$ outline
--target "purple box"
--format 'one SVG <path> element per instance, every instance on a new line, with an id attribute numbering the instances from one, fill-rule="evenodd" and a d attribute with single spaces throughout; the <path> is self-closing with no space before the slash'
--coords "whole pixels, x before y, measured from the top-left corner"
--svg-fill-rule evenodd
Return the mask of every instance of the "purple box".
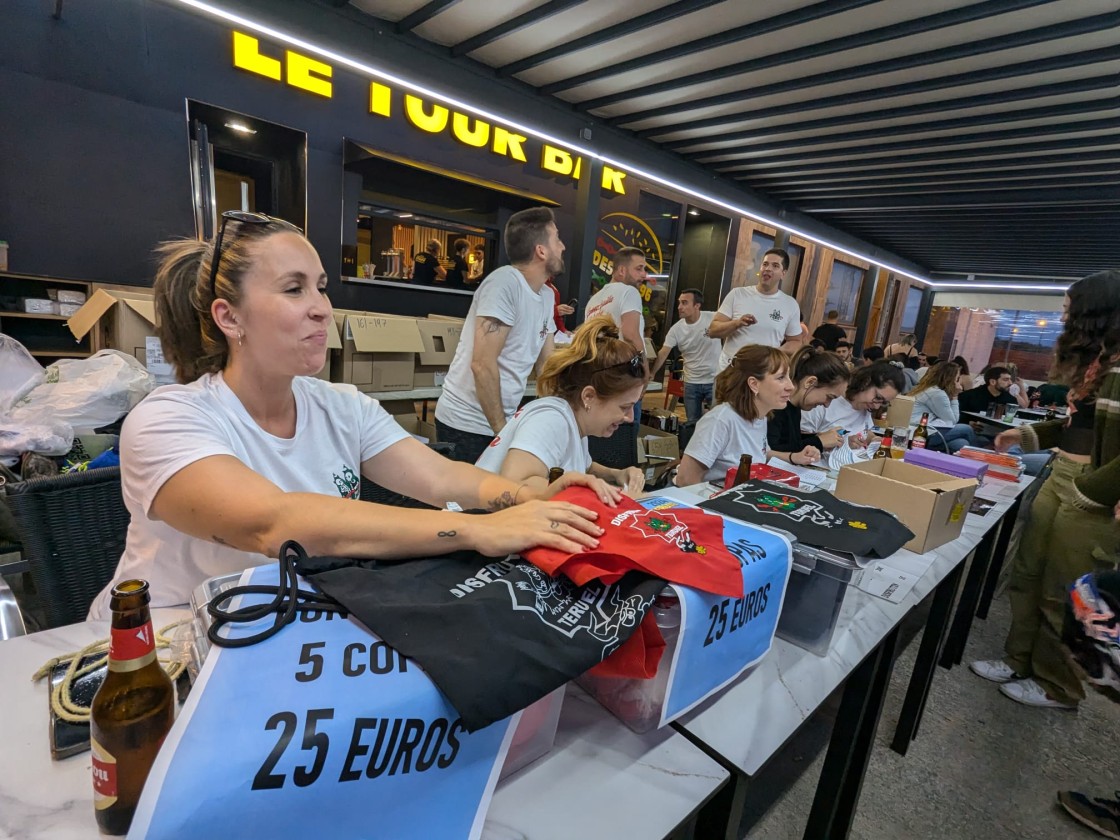
<path id="1" fill-rule="evenodd" d="M 911 449 L 906 452 L 903 459 L 905 463 L 938 471 L 960 478 L 972 478 L 982 483 L 988 467 L 987 463 L 975 461 L 927 449 Z"/>

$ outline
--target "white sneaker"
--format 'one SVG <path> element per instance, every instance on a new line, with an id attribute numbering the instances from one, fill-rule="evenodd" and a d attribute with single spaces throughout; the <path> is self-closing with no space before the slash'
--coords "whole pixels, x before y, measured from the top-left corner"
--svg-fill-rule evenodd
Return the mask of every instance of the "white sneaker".
<path id="1" fill-rule="evenodd" d="M 998 683 L 1007 683 L 1023 678 L 1002 660 L 996 660 L 979 660 L 971 662 L 969 666 L 970 670 L 977 675 L 987 680 Z"/>
<path id="2" fill-rule="evenodd" d="M 1001 685 L 999 691 L 1011 699 L 1028 706 L 1040 708 L 1050 708 L 1064 710 L 1076 710 L 1078 706 L 1059 702 L 1049 697 L 1043 688 L 1033 679 L 1027 678 Z"/>

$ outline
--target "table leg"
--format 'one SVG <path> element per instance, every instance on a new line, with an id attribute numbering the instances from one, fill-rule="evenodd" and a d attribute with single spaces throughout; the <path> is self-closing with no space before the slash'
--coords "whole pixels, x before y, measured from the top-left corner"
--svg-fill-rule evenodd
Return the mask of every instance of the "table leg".
<path id="1" fill-rule="evenodd" d="M 738 831 L 742 820 L 749 778 L 737 769 L 729 768 L 731 772 L 731 779 L 718 790 L 699 811 L 695 817 L 694 834 L 695 838 L 717 840 L 739 840 Z"/>
<path id="2" fill-rule="evenodd" d="M 893 667 L 899 629 L 895 627 L 847 678 L 835 724 L 804 835 L 804 840 L 840 840 L 848 836 L 857 806 L 866 770 L 874 744 L 874 738 Z"/>
<path id="3" fill-rule="evenodd" d="M 940 664 L 943 668 L 949 669 L 962 661 L 964 651 L 992 557 L 999 525 L 989 530 L 984 536 L 973 554 L 957 608 L 941 657 Z"/>
<path id="4" fill-rule="evenodd" d="M 923 633 L 922 639 L 907 690 L 891 747 L 896 752 L 905 757 L 910 744 L 916 737 L 939 657 L 942 651 L 959 583 L 965 565 L 962 561 L 937 586 Z"/>
<path id="5" fill-rule="evenodd" d="M 1021 501 L 1021 495 L 1014 502 L 1005 514 L 1002 521 L 992 560 L 985 580 L 976 614 L 979 619 L 986 620 L 1000 576 L 1003 567 L 1006 561 L 1006 554 L 1020 509 Z"/>

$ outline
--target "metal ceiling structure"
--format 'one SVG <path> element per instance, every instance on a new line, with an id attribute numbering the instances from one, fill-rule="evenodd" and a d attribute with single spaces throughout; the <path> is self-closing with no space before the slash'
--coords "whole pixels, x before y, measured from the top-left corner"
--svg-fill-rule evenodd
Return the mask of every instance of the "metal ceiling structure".
<path id="1" fill-rule="evenodd" d="M 506 0 L 348 0 L 405 38 L 419 38 L 445 49 L 455 59 L 477 62 L 595 119 L 642 137 L 671 152 L 926 268 L 931 279 L 960 280 L 970 275 L 1064 281 L 1120 264 L 1120 9 L 1118 0 L 779 0 Z"/>

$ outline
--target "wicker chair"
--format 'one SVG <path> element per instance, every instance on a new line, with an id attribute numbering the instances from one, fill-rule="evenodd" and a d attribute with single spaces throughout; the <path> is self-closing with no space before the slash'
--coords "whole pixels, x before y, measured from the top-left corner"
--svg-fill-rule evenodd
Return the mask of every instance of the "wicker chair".
<path id="1" fill-rule="evenodd" d="M 111 467 L 27 481 L 7 486 L 7 499 L 21 537 L 23 558 L 28 561 L 30 575 L 41 600 L 48 628 L 83 621 L 94 598 L 111 579 L 124 550 L 130 516 L 123 502 L 119 467 Z"/>
<path id="2" fill-rule="evenodd" d="M 623 423 L 610 438 L 588 437 L 588 448 L 593 461 L 607 467 L 618 469 L 638 465 L 637 445 L 637 434 L 635 425 L 631 423 Z"/>
<path id="3" fill-rule="evenodd" d="M 361 478 L 360 497 L 362 501 L 399 507 L 434 509 L 429 505 L 420 501 L 392 491 L 363 477 Z M 454 445 L 449 443 L 429 443 L 428 447 L 447 458 L 454 460 Z"/>

